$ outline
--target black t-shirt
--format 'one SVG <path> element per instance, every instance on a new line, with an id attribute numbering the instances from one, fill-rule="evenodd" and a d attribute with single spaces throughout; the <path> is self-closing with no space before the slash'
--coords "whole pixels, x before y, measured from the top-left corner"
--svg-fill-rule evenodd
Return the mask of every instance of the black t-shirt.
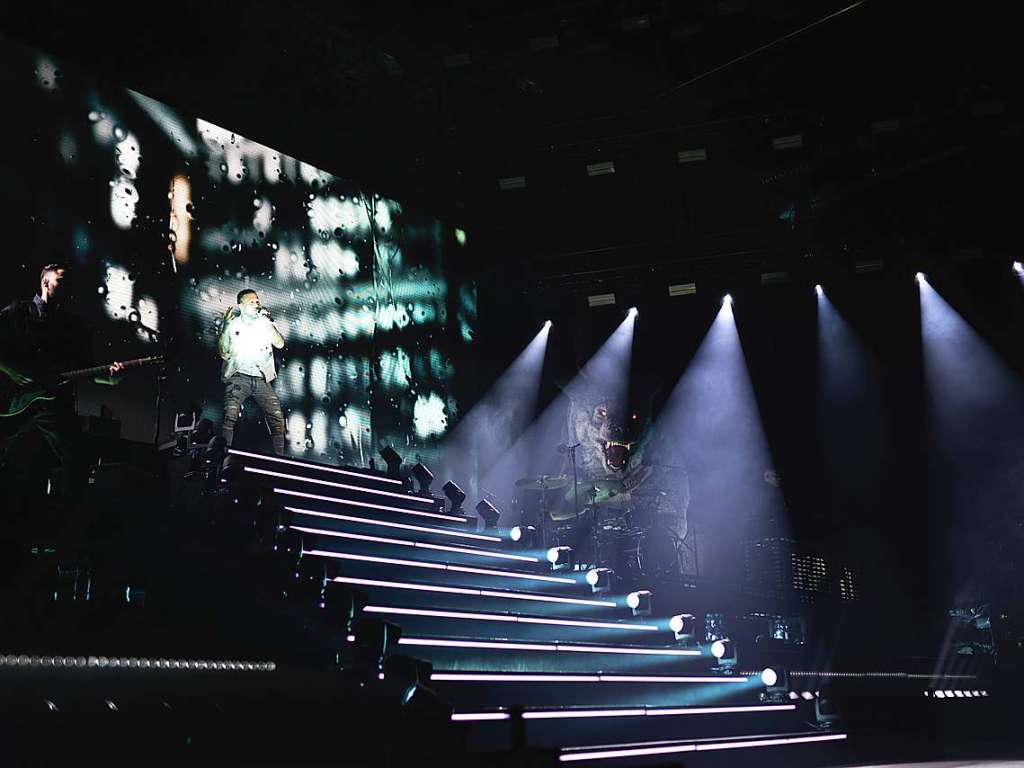
<path id="1" fill-rule="evenodd" d="M 0 360 L 32 377 L 51 375 L 71 370 L 93 366 L 92 333 L 83 320 L 62 309 L 48 307 L 37 299 L 15 302 L 0 311 Z"/>

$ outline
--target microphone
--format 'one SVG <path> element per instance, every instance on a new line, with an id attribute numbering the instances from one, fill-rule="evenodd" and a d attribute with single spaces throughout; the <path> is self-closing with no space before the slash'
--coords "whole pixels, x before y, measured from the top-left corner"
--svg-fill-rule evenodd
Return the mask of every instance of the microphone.
<path id="1" fill-rule="evenodd" d="M 558 453 L 563 454 L 580 446 L 580 443 L 576 443 L 572 445 L 569 445 L 565 443 L 558 444 L 557 451 Z"/>
<path id="2" fill-rule="evenodd" d="M 259 314 L 265 317 L 273 323 L 274 318 L 269 309 L 265 307 L 260 307 L 259 311 L 258 309 Z"/>

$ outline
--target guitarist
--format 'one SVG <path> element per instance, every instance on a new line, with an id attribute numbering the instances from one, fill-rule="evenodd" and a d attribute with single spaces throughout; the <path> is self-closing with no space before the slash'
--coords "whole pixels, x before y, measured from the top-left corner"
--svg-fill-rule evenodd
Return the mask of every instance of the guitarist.
<path id="1" fill-rule="evenodd" d="M 67 497 L 84 477 L 86 466 L 77 454 L 80 430 L 74 407 L 74 394 L 70 385 L 58 386 L 57 373 L 70 369 L 90 367 L 93 341 L 83 321 L 66 311 L 65 304 L 68 294 L 69 270 L 64 264 L 52 263 L 41 270 L 39 292 L 30 301 L 16 301 L 0 311 L 0 390 L 12 391 L 31 386 L 52 390 L 55 399 L 40 402 L 20 417 L 0 420 L 0 466 L 8 472 L 31 475 L 41 448 L 50 454 L 48 463 L 62 468 L 55 491 Z M 109 376 L 96 379 L 97 383 L 112 385 L 118 383 L 115 375 L 124 368 L 119 361 L 109 366 Z"/>

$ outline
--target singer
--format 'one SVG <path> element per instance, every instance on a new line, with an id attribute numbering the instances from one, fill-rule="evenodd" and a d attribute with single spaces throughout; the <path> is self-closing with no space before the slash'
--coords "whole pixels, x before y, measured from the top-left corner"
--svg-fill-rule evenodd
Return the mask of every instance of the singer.
<path id="1" fill-rule="evenodd" d="M 272 386 L 276 373 L 273 350 L 284 348 L 284 339 L 274 324 L 269 312 L 261 304 L 258 294 L 253 289 L 244 289 L 237 294 L 237 305 L 226 310 L 217 349 L 223 362 L 222 379 L 225 383 L 224 410 L 222 433 L 229 446 L 233 443 L 234 429 L 244 403 L 251 397 L 261 409 L 269 425 L 275 454 L 284 455 L 285 420 L 280 402 Z"/>

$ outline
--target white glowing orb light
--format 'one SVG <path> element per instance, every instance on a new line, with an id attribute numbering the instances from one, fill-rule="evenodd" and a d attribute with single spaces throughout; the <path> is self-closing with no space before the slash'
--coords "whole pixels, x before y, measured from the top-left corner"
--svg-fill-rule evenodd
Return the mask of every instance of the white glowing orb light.
<path id="1" fill-rule="evenodd" d="M 763 684 L 767 687 L 773 687 L 778 681 L 778 675 L 774 669 L 770 668 L 765 668 L 762 672 L 760 677 Z"/>
<path id="2" fill-rule="evenodd" d="M 927 279 L 925 274 L 921 272 L 917 272 L 914 277 L 919 284 L 923 284 L 927 282 Z"/>
<path id="3" fill-rule="evenodd" d="M 628 309 L 627 316 L 633 318 L 637 317 L 638 311 L 637 307 L 633 306 Z"/>
<path id="4" fill-rule="evenodd" d="M 514 526 L 510 531 L 510 539 L 514 542 L 518 542 L 522 539 L 523 533 L 523 529 L 518 526 Z"/>
<path id="5" fill-rule="evenodd" d="M 726 294 L 723 298 L 723 305 L 730 306 L 733 304 L 733 298 L 730 294 Z"/>
<path id="6" fill-rule="evenodd" d="M 112 182 L 110 201 L 110 212 L 112 221 L 118 228 L 126 230 L 131 228 L 135 215 L 136 206 L 138 201 L 138 194 L 130 179 L 122 177 Z"/>
<path id="7" fill-rule="evenodd" d="M 445 434 L 448 424 L 444 400 L 435 393 L 425 395 L 418 395 L 413 407 L 413 422 L 417 436 L 422 439 Z"/>
<path id="8" fill-rule="evenodd" d="M 716 640 L 711 646 L 711 653 L 716 659 L 720 659 L 725 656 L 727 648 L 725 642 L 721 640 Z"/>
<path id="9" fill-rule="evenodd" d="M 818 297 L 822 297 L 824 296 L 824 292 L 823 288 L 820 284 L 816 284 L 815 287 L 815 291 Z"/>
<path id="10" fill-rule="evenodd" d="M 543 327 L 549 329 L 551 328 L 553 324 L 551 320 L 547 320 L 543 325 Z"/>
<path id="11" fill-rule="evenodd" d="M 1024 264 L 1019 261 L 1014 261 L 1012 267 L 1014 272 L 1018 275 L 1024 275 Z"/>

